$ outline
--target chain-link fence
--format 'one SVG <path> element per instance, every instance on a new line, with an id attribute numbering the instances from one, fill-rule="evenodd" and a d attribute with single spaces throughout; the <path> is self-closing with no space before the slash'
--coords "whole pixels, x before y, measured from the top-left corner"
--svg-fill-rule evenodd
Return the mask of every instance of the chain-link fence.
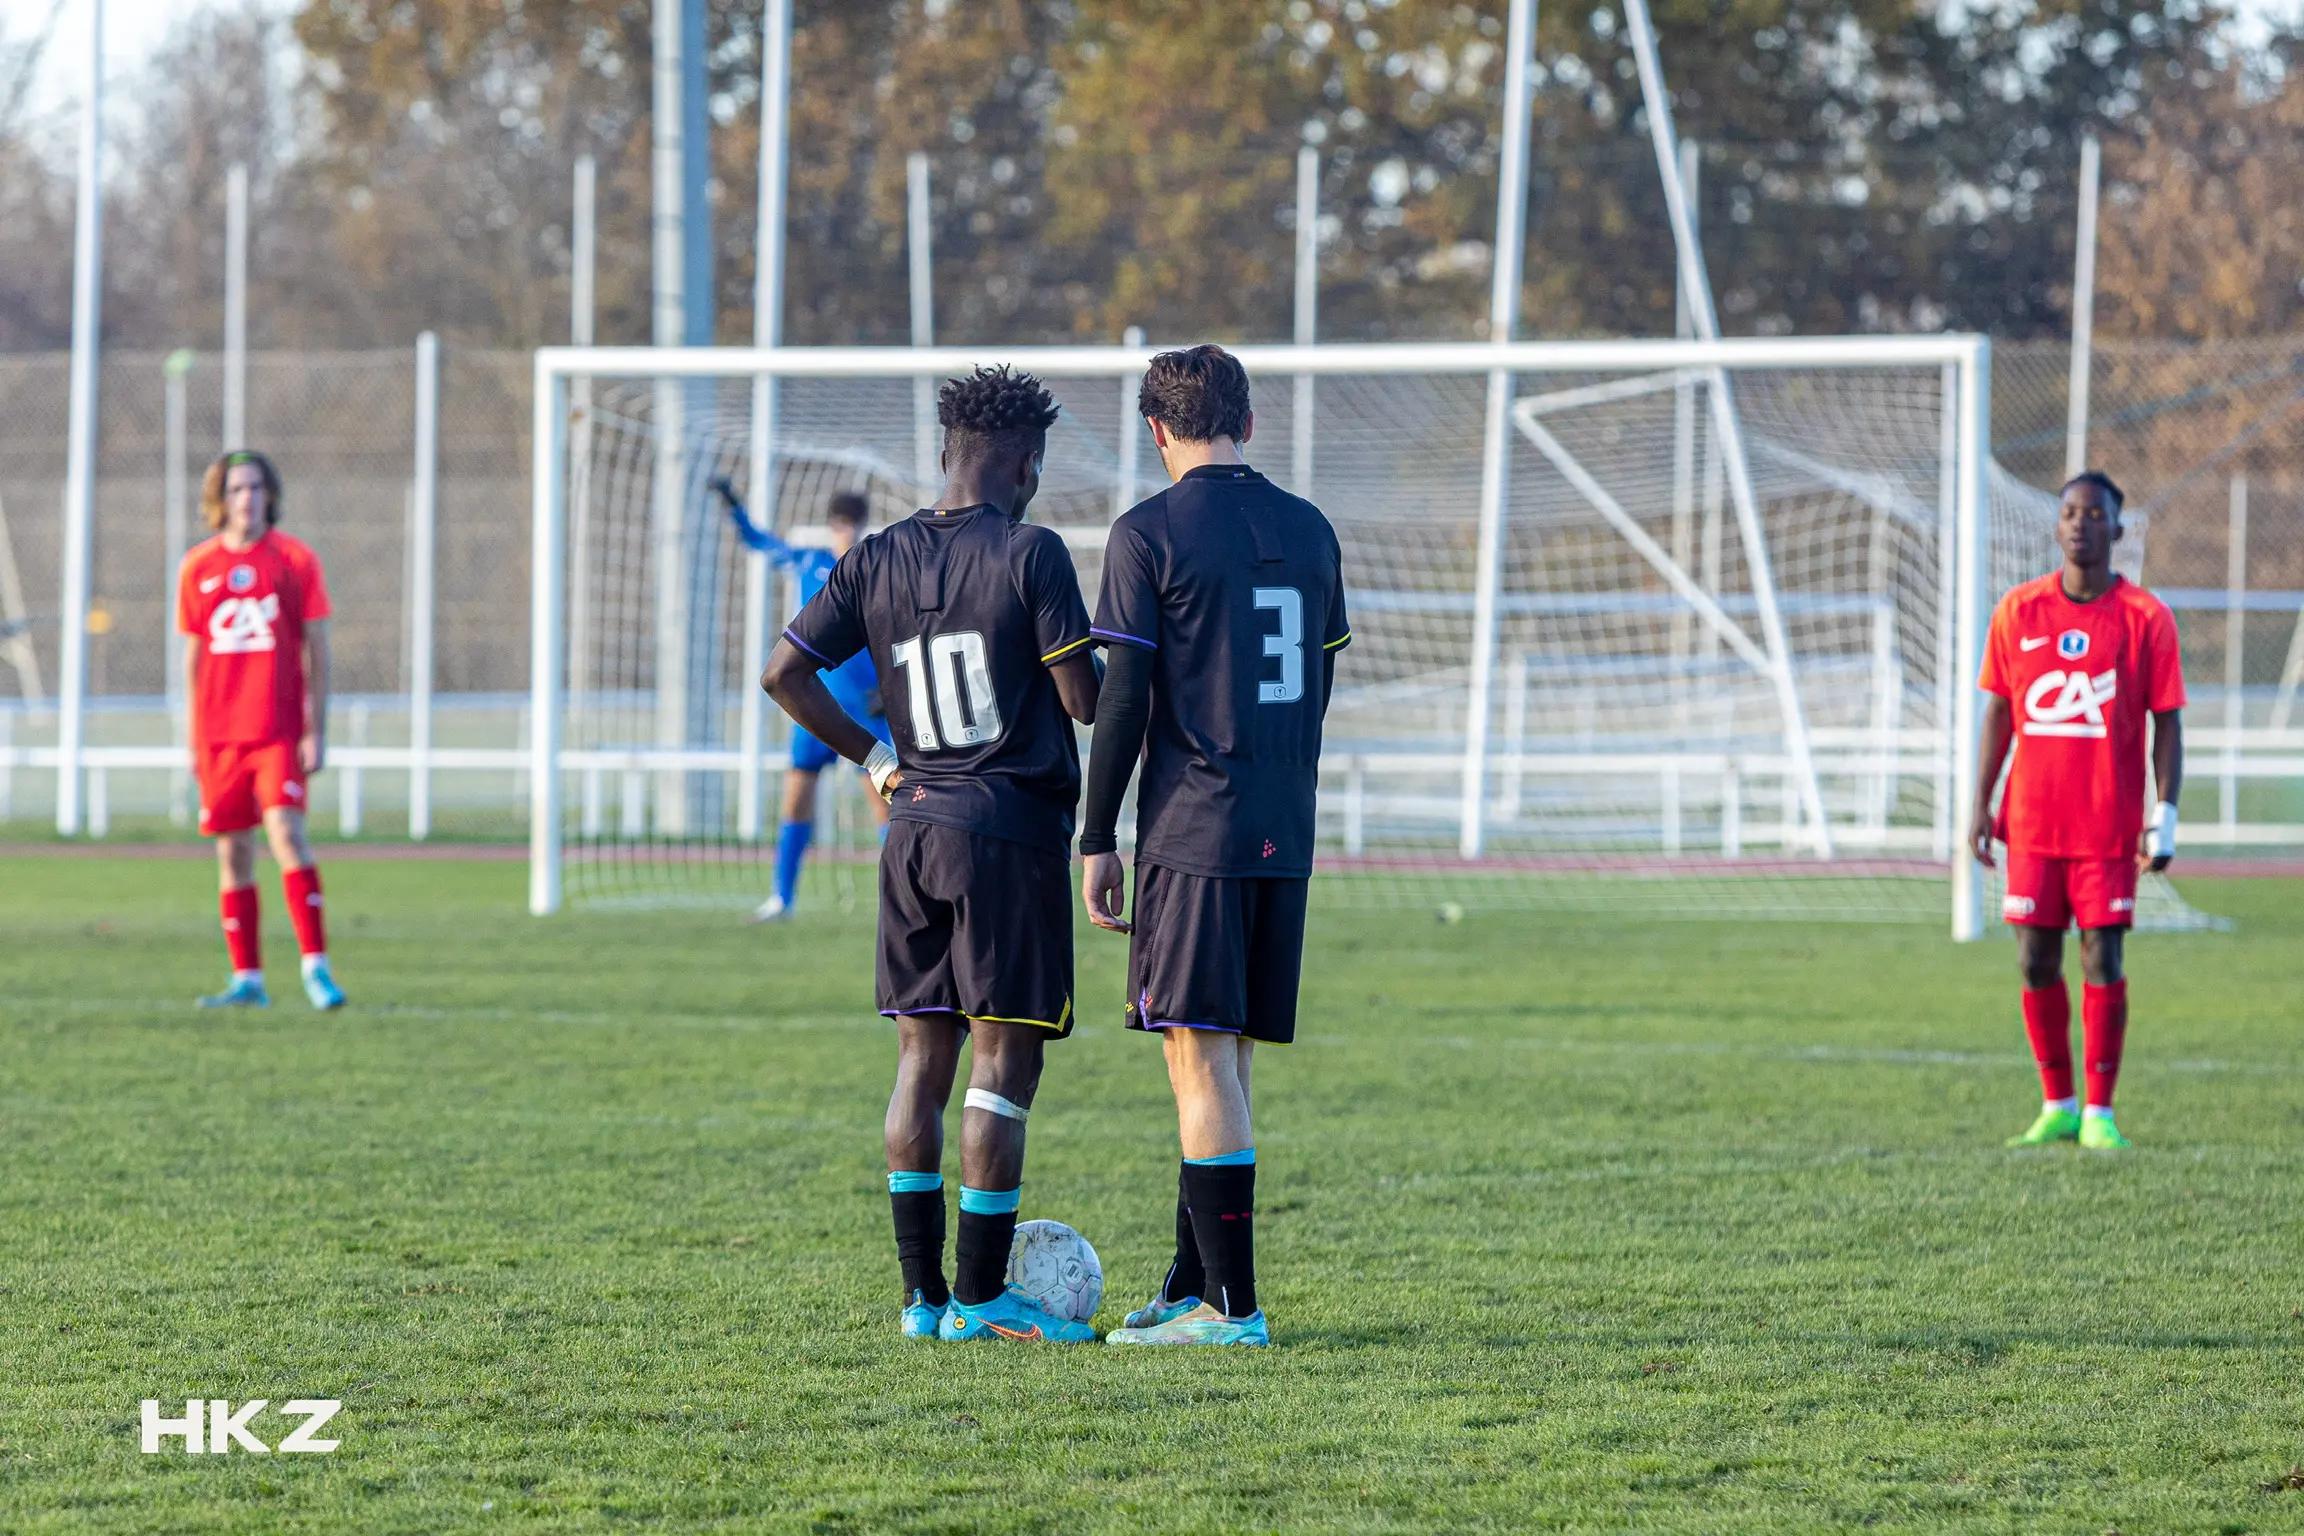
<path id="1" fill-rule="evenodd" d="M 322 776 L 319 815 L 370 831 L 402 831 L 415 781 L 405 756 L 423 714 L 433 753 L 422 775 L 441 831 L 514 832 L 526 813 L 519 755 L 527 731 L 530 365 L 527 353 L 445 349 L 440 365 L 433 556 L 428 572 L 415 569 L 417 351 L 257 354 L 248 361 L 248 443 L 274 455 L 285 477 L 284 524 L 322 552 L 334 598 L 336 773 Z M 2104 342 L 2095 355 L 2090 455 L 2128 488 L 2143 578 L 2177 610 L 2192 698 L 2190 836 L 2238 844 L 2304 841 L 2304 537 L 2304 461 L 2294 424 L 2304 401 L 2304 338 L 2215 344 Z M 217 358 L 200 355 L 172 375 L 165 355 L 116 352 L 102 364 L 88 678 L 91 747 L 145 750 L 99 766 L 94 809 L 117 826 L 183 819 L 188 787 L 172 760 L 176 695 L 171 630 L 174 559 L 208 532 L 198 522 L 198 473 L 221 447 L 223 377 Z M 30 824 L 51 814 L 68 358 L 44 354 L 0 357 L 0 818 Z M 2068 352 L 2061 345 L 2005 344 L 1994 351 L 1995 456 L 2021 481 L 2050 487 L 2063 478 Z M 413 684 L 417 615 L 431 611 L 430 708 Z M 1067 403 L 1078 419 L 1108 420 L 1117 402 L 1099 397 Z M 815 519 L 819 508 L 782 506 L 786 526 Z"/>

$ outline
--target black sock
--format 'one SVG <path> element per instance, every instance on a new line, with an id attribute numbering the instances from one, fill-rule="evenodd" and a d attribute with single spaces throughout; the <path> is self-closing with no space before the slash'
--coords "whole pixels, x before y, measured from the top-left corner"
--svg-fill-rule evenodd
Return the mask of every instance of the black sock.
<path id="1" fill-rule="evenodd" d="M 978 1305 L 998 1297 L 1003 1290 L 1017 1218 L 1015 1210 L 998 1213 L 975 1212 L 963 1208 L 959 1218 L 953 1291 L 956 1300 L 968 1305 Z"/>
<path id="2" fill-rule="evenodd" d="M 1199 1247 L 1191 1219 L 1188 1183 L 1189 1166 L 1180 1164 L 1176 1217 L 1176 1246 L 1171 1268 L 1161 1289 L 1160 1300 L 1169 1302 L 1204 1296 L 1206 1280 Z"/>
<path id="3" fill-rule="evenodd" d="M 942 1268 L 946 1226 L 945 1192 L 940 1188 L 931 1190 L 892 1192 L 890 1196 L 906 1305 L 917 1290 L 929 1306 L 942 1307 L 949 1296 Z"/>
<path id="4" fill-rule="evenodd" d="M 1182 1174 L 1189 1203 L 1191 1223 L 1205 1272 L 1203 1300 L 1235 1319 L 1257 1312 L 1253 1242 L 1254 1164 L 1208 1166 L 1186 1163 Z"/>

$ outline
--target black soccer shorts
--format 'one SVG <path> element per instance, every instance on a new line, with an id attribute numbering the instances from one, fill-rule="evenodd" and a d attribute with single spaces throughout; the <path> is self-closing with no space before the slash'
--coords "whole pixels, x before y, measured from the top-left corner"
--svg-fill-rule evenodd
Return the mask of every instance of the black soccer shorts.
<path id="1" fill-rule="evenodd" d="M 877 985 L 880 1012 L 887 1016 L 950 1013 L 971 1021 L 1038 1025 L 1060 1039 L 1073 1029 L 1073 932 L 1070 870 L 1066 854 L 938 824 L 893 818 L 880 862 Z"/>
<path id="2" fill-rule="evenodd" d="M 1159 865 L 1139 864 L 1130 960 L 1128 1027 L 1156 1031 L 1182 1027 L 1240 1034 L 1261 1042 L 1287 1044 L 1294 1039 L 1310 881 L 1303 878 L 1229 878 L 1192 875 Z"/>

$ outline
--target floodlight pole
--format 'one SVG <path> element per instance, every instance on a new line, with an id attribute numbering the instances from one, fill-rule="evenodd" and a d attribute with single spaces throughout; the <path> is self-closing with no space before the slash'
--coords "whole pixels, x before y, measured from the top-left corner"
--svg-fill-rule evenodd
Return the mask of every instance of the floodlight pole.
<path id="1" fill-rule="evenodd" d="M 1479 857 L 1484 848 L 1484 802 L 1499 623 L 1503 528 L 1507 499 L 1513 374 L 1499 367 L 1489 373 L 1475 575 L 1474 609 L 1460 811 L 1460 852 L 1467 858 Z M 1510 0 L 1497 226 L 1488 337 L 1491 344 L 1509 343 L 1516 325 L 1522 276 L 1531 107 L 1529 75 L 1536 17 L 1536 0 Z"/>
<path id="2" fill-rule="evenodd" d="M 408 827 L 411 840 L 424 841 L 430 835 L 434 709 L 434 652 L 440 360 L 437 334 L 428 330 L 418 336 L 415 355 L 413 456 L 409 540 L 409 613 L 407 667 L 410 767 L 408 795 Z"/>
<path id="3" fill-rule="evenodd" d="M 1316 341 L 1319 249 L 1318 208 L 1320 157 L 1317 149 L 1307 144 L 1299 149 L 1297 162 L 1294 317 L 1293 342 L 1307 347 Z M 1307 499 L 1312 496 L 1315 382 L 1310 375 L 1295 375 L 1291 397 L 1292 454 L 1290 491 Z"/>
<path id="4" fill-rule="evenodd" d="M 1714 427 L 1744 546 L 1756 605 L 1787 740 L 1795 789 L 1811 826 L 1814 850 L 1823 857 L 1831 854 L 1831 839 L 1748 462 L 1726 369 L 1714 369 L 1708 384 Z M 1624 0 L 1650 131 L 1677 248 L 1680 282 L 1698 340 L 1717 340 L 1721 335 L 1708 276 L 1680 175 L 1670 101 L 1663 82 L 1655 33 L 1646 0 Z"/>
<path id="5" fill-rule="evenodd" d="M 2245 724 L 2244 661 L 2247 579 L 2246 572 L 2250 489 L 2245 472 L 2232 475 L 2229 488 L 2226 604 L 2225 608 L 2224 709 L 2225 738 L 2220 773 L 2220 806 L 2223 840 L 2227 845 L 2237 842 L 2237 798 L 2240 733 Z"/>
<path id="6" fill-rule="evenodd" d="M 2093 321 L 2101 156 L 2098 138 L 2091 132 L 2081 142 L 2079 201 L 2077 221 L 2065 470 L 2067 478 L 2081 474 L 2087 467 L 2087 443 L 2089 434 L 2093 344 Z"/>
<path id="7" fill-rule="evenodd" d="M 78 836 L 83 820 L 82 762 L 88 671 L 87 636 L 89 609 L 98 394 L 97 365 L 100 342 L 101 212 L 99 177 L 101 151 L 103 0 L 90 0 L 78 163 L 72 345 L 69 384 L 67 467 L 62 571 L 56 824 L 60 835 Z"/>
<path id="8" fill-rule="evenodd" d="M 785 279 L 788 178 L 788 111 L 792 0 L 769 0 L 762 18 L 762 64 L 754 301 L 754 344 L 765 349 L 780 346 Z M 738 838 L 758 841 L 764 829 L 762 770 L 765 734 L 764 699 L 757 680 L 764 670 L 768 646 L 769 570 L 766 555 L 753 551 L 746 555 L 743 630 L 745 665 L 740 676 Z M 779 382 L 772 373 L 754 375 L 750 425 L 748 507 L 765 528 L 776 527 L 779 483 L 775 460 Z"/>
<path id="9" fill-rule="evenodd" d="M 247 164 L 237 161 L 229 168 L 227 180 L 224 368 L 222 423 L 222 448 L 228 452 L 249 446 L 246 435 L 247 345 L 247 298 L 249 239 L 249 181 Z"/>
<path id="10" fill-rule="evenodd" d="M 188 374 L 196 355 L 187 348 L 171 352 L 163 364 L 164 382 L 163 568 L 161 590 L 166 596 L 167 609 L 163 626 L 163 683 L 169 717 L 171 744 L 180 749 L 187 747 L 186 699 L 183 674 L 184 640 L 176 607 L 176 582 L 188 545 L 189 475 Z M 170 772 L 169 815 L 172 824 L 188 821 L 187 769 L 180 761 Z"/>
<path id="11" fill-rule="evenodd" d="M 911 345 L 922 348 L 934 345 L 930 160 L 924 152 L 915 151 L 907 159 L 907 241 Z M 915 453 L 914 473 L 917 488 L 924 501 L 933 498 L 938 478 L 936 380 L 924 373 L 913 380 Z"/>

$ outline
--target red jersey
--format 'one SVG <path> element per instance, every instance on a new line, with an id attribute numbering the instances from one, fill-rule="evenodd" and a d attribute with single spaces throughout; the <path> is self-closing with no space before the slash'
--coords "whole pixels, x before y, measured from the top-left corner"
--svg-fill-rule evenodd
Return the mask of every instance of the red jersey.
<path id="1" fill-rule="evenodd" d="M 203 641 L 193 703 L 195 746 L 294 741 L 305 733 L 306 685 L 303 653 L 306 624 L 330 617 L 331 607 L 320 562 L 308 545 L 274 529 L 245 550 L 228 551 L 219 535 L 200 544 L 186 555 L 179 574 L 178 623 L 182 632 Z"/>
<path id="2" fill-rule="evenodd" d="M 1999 834 L 2011 849 L 2056 858 L 2133 858 L 2144 816 L 2147 721 L 2151 714 L 2181 708 L 2185 698 L 2176 628 L 2167 605 L 2123 577 L 2091 602 L 2076 602 L 2063 592 L 2061 573 L 2052 573 L 2012 589 L 1994 610 L 1979 686 L 2010 701 L 2014 729 L 2012 758 L 1999 818 Z"/>

